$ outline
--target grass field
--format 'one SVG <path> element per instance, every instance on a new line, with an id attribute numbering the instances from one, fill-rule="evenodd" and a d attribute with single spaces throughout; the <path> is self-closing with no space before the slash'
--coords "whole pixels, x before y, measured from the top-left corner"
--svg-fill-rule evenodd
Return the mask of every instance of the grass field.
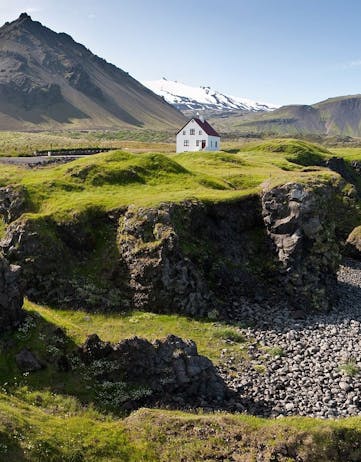
<path id="1" fill-rule="evenodd" d="M 25 156 L 32 155 L 36 151 L 70 148 L 75 148 L 96 147 L 122 149 L 127 149 L 138 152 L 142 152 L 152 150 L 156 150 L 162 152 L 172 152 L 174 133 L 145 130 L 121 130 L 119 131 L 98 131 L 34 132 L 0 132 L 0 156 Z"/>
<path id="2" fill-rule="evenodd" d="M 82 462 L 114 461 L 134 462 L 149 461 L 169 462 L 231 460 L 245 462 L 260 460 L 267 462 L 296 460 L 288 456 L 297 455 L 297 460 L 319 462 L 360 460 L 361 454 L 361 418 L 324 421 L 306 418 L 263 419 L 239 414 L 186 412 L 157 409 L 140 409 L 127 417 L 105 410 L 96 400 L 92 384 L 77 367 L 71 373 L 57 372 L 49 359 L 51 340 L 57 327 L 65 329 L 69 350 L 73 349 L 90 333 L 96 332 L 105 340 L 116 341 L 132 335 L 140 335 L 150 339 L 172 333 L 193 338 L 198 342 L 199 351 L 217 360 L 225 347 L 231 355 L 240 354 L 246 359 L 244 351 L 247 344 L 241 337 L 233 343 L 228 340 L 238 334 L 237 327 L 176 317 L 137 312 L 125 315 L 105 315 L 55 310 L 49 307 L 42 307 L 26 302 L 28 317 L 16 334 L 3 339 L 0 363 L 0 459 L 9 462 L 35 461 L 40 462 Z M 31 374 L 21 374 L 14 363 L 14 353 L 26 345 L 40 357 L 48 360 L 47 369 Z M 4 349 L 11 337 L 11 346 Z"/>
<path id="3" fill-rule="evenodd" d="M 333 155 L 322 148 L 298 141 L 282 140 L 282 143 L 274 142 L 277 148 L 270 152 L 270 144 L 246 145 L 240 150 L 233 149 L 229 152 L 168 154 L 164 153 L 141 153 L 135 154 L 124 151 L 118 151 L 86 157 L 64 165 L 33 170 L 7 165 L 2 166 L 0 185 L 16 184 L 25 186 L 29 197 L 29 213 L 45 216 L 55 216 L 59 219 L 65 219 L 92 207 L 107 210 L 130 204 L 145 206 L 155 205 L 165 201 L 178 202 L 187 199 L 198 199 L 208 201 L 216 201 L 231 200 L 260 191 L 265 184 L 274 185 L 290 181 L 324 181 L 335 176 L 330 170 L 312 165 L 316 161 Z"/>

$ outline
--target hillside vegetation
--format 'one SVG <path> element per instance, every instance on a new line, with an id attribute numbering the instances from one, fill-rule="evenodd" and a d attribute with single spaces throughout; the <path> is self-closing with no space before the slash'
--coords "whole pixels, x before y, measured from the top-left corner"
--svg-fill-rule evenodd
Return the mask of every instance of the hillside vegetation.
<path id="1" fill-rule="evenodd" d="M 328 169 L 320 167 L 310 171 L 307 167 L 311 165 L 316 166 L 332 155 L 329 151 L 315 145 L 299 141 L 284 140 L 276 141 L 246 145 L 239 151 L 212 153 L 188 153 L 167 155 L 158 153 L 135 154 L 123 151 L 118 151 L 86 157 L 61 166 L 32 170 L 11 166 L 3 166 L 0 185 L 24 185 L 28 194 L 28 212 L 40 216 L 55 216 L 61 219 L 94 207 L 104 210 L 109 210 L 129 204 L 142 205 L 154 205 L 168 201 L 180 201 L 193 198 L 213 201 L 230 200 L 260 191 L 264 182 L 271 186 L 281 182 L 297 180 L 304 182 L 315 180 L 320 181 L 335 176 Z"/>
<path id="2" fill-rule="evenodd" d="M 127 417 L 112 406 L 108 408 L 104 395 L 98 395 L 88 370 L 77 368 L 72 372 L 72 378 L 50 365 L 45 370 L 30 374 L 22 374 L 13 363 L 13 356 L 24 344 L 43 358 L 56 357 L 55 328 L 65 329 L 67 336 L 67 348 L 71 351 L 89 332 L 96 332 L 107 340 L 116 340 L 134 334 L 150 338 L 159 337 L 171 332 L 196 339 L 201 351 L 216 359 L 225 347 L 230 355 L 241 354 L 245 357 L 246 344 L 235 340 L 236 328 L 223 326 L 208 322 L 204 323 L 175 316 L 162 316 L 146 313 L 135 313 L 124 316 L 97 315 L 59 311 L 26 302 L 28 315 L 25 323 L 16 334 L 2 338 L 0 410 L 0 458 L 10 462 L 32 461 L 43 462 L 96 462 L 101 461 L 148 462 L 230 460 L 246 462 L 262 457 L 264 462 L 298 460 L 317 462 L 359 460 L 360 454 L 361 421 L 358 417 L 333 422 L 307 418 L 264 419 L 236 414 L 217 413 L 213 414 L 162 410 L 140 409 Z M 12 337 L 12 345 L 3 350 Z"/>

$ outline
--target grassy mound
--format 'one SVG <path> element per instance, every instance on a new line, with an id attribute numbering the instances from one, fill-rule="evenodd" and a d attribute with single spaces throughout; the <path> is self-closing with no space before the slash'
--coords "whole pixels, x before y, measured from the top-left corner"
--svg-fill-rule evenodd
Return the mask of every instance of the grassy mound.
<path id="1" fill-rule="evenodd" d="M 202 415 L 173 411 L 141 409 L 123 420 L 103 415 L 91 408 L 82 409 L 76 400 L 46 392 L 40 393 L 23 389 L 21 398 L 0 392 L 0 458 L 9 462 L 183 462 L 226 460 L 245 462 L 253 460 L 289 462 L 300 460 L 307 462 L 340 462 L 361 460 L 361 419 L 355 418 L 331 422 L 304 418 L 287 418 L 276 421 L 247 416 L 226 414 Z"/>
<path id="2" fill-rule="evenodd" d="M 138 154 L 122 151 L 115 151 L 82 158 L 64 165 L 33 170 L 7 165 L 2 167 L 1 187 L 10 184 L 24 186 L 29 197 L 28 212 L 44 215 L 53 216 L 57 221 L 66 219 L 93 207 L 107 211 L 132 204 L 142 206 L 150 206 L 169 201 L 176 202 L 194 198 L 206 201 L 218 201 L 231 200 L 259 192 L 262 188 L 263 183 L 278 184 L 289 181 L 323 181 L 327 175 L 332 175 L 328 170 L 309 172 L 304 169 L 305 165 L 321 165 L 324 159 L 329 155 L 327 151 L 309 143 L 291 140 L 276 140 L 256 145 L 252 144 L 246 145 L 240 151 L 231 153 L 217 152 L 170 154 L 148 153 Z"/>
<path id="3" fill-rule="evenodd" d="M 161 154 L 146 154 L 142 156 L 135 156 L 129 153 L 120 151 L 116 151 L 102 157 L 90 158 L 83 159 L 65 169 L 65 177 L 83 182 L 94 186 L 113 185 L 118 185 L 125 186 L 134 183 L 146 184 L 148 181 L 161 180 L 171 175 L 183 174 L 184 175 L 191 175 L 185 168 L 172 160 Z"/>
<path id="4" fill-rule="evenodd" d="M 257 151 L 275 153 L 280 153 L 285 154 L 285 159 L 293 163 L 305 166 L 318 166 L 323 165 L 325 160 L 330 156 L 332 156 L 332 153 L 324 147 L 307 142 L 298 140 L 286 139 L 276 139 L 274 140 L 266 141 L 259 144 L 251 144 L 245 147 L 245 150 Z"/>

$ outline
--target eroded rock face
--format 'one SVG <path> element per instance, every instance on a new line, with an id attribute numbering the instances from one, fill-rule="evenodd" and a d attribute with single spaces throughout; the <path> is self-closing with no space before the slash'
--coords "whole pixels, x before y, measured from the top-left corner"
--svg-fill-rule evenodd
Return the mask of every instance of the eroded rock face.
<path id="1" fill-rule="evenodd" d="M 101 341 L 97 335 L 93 333 L 78 350 L 82 361 L 90 367 L 95 363 L 97 368 L 96 379 L 99 383 L 106 382 L 114 383 L 123 381 L 132 386 L 145 386 L 151 390 L 151 400 L 156 400 L 165 403 L 172 403 L 181 402 L 191 404 L 196 404 L 201 400 L 208 402 L 221 402 L 227 397 L 227 388 L 209 359 L 198 354 L 196 344 L 192 341 L 170 335 L 164 339 L 152 342 L 136 337 L 124 340 L 116 344 Z"/>
<path id="2" fill-rule="evenodd" d="M 255 195 L 232 202 L 204 203 L 197 201 L 185 201 L 181 203 L 165 203 L 155 207 L 143 208 L 134 206 L 99 215 L 88 213 L 67 223 L 59 223 L 47 218 L 30 218 L 24 215 L 10 223 L 0 244 L 9 262 L 21 265 L 27 296 L 34 302 L 93 310 L 124 310 L 129 308 L 216 318 L 233 318 L 242 301 L 273 303 L 280 299 L 290 299 L 297 309 L 326 309 L 332 301 L 337 270 L 341 255 L 339 243 L 355 225 L 353 215 L 357 217 L 355 189 L 345 183 L 336 186 L 331 183 L 305 185 L 291 183 L 274 188 L 261 196 Z M 19 213 L 16 193 L 4 191 L 4 204 L 10 194 L 15 194 L 15 199 L 3 213 L 10 209 L 13 218 Z M 82 275 L 78 268 L 94 268 L 94 254 L 99 255 L 96 267 L 97 273 L 88 278 Z"/>
<path id="3" fill-rule="evenodd" d="M 335 297 L 336 274 L 341 258 L 340 247 L 336 238 L 335 223 L 329 214 L 332 207 L 332 200 L 330 188 L 324 185 L 312 187 L 296 183 L 288 183 L 264 193 L 262 198 L 263 216 L 266 227 L 282 266 L 280 273 L 280 283 L 284 288 L 285 294 L 291 298 L 301 309 L 308 308 L 320 310 L 327 309 Z"/>
<path id="4" fill-rule="evenodd" d="M 175 230 L 173 219 L 173 213 L 176 206 L 171 204 L 165 204 L 157 208 L 151 208 L 147 209 L 130 207 L 121 219 L 118 238 L 120 253 L 127 265 L 130 277 L 130 285 L 133 291 L 134 297 L 133 303 L 136 308 L 163 311 L 177 311 L 195 315 L 205 315 L 210 307 L 210 291 L 204 278 L 199 270 L 190 259 L 185 257 L 180 248 L 179 237 Z"/>
<path id="5" fill-rule="evenodd" d="M 19 278 L 20 266 L 9 265 L 2 255 L 0 258 L 0 333 L 18 326 L 25 316 L 22 309 L 23 303 L 23 293 L 21 285 L 19 282 Z"/>
<path id="6" fill-rule="evenodd" d="M 0 245 L 8 260 L 20 265 L 22 269 L 21 275 L 28 296 L 42 292 L 48 292 L 50 302 L 52 293 L 56 293 L 58 289 L 56 279 L 56 275 L 60 276 L 65 271 L 66 263 L 66 250 L 64 246 L 59 245 L 59 241 L 55 239 L 51 229 L 50 223 L 44 222 L 35 222 L 21 218 L 10 223 L 5 236 L 2 240 Z"/>
<path id="7" fill-rule="evenodd" d="M 2 216 L 5 223 L 9 223 L 15 220 L 20 217 L 22 213 L 24 213 L 26 207 L 27 197 L 26 191 L 24 187 L 18 186 L 12 186 L 11 185 L 4 187 L 0 188 L 0 215 Z"/>

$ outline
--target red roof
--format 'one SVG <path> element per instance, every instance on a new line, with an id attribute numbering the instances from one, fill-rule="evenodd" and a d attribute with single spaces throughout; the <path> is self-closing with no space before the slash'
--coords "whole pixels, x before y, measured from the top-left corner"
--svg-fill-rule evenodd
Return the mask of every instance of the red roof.
<path id="1" fill-rule="evenodd" d="M 194 120 L 203 130 L 207 135 L 211 136 L 220 137 L 220 136 L 212 126 L 205 120 L 202 121 L 202 120 L 198 118 L 194 118 L 190 120 Z M 184 127 L 191 121 L 188 121 L 186 125 L 179 130 L 177 134 L 184 129 Z"/>

